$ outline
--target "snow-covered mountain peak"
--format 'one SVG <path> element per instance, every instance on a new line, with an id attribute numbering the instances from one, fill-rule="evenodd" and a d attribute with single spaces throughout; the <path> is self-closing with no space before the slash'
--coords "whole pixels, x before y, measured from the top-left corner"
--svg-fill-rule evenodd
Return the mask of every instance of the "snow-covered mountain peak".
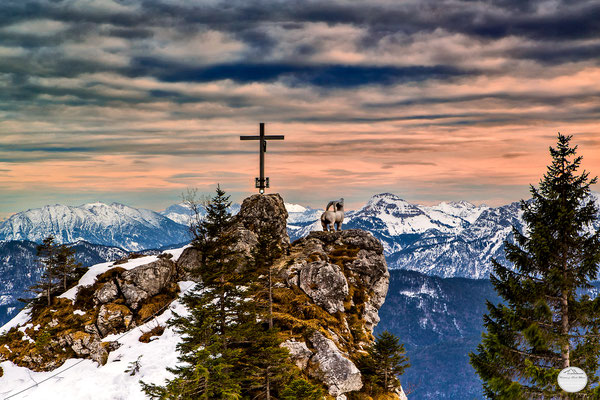
<path id="1" fill-rule="evenodd" d="M 187 228 L 153 211 L 145 209 L 139 209 L 117 203 L 107 204 L 98 202 L 86 204 L 80 206 L 50 205 L 15 214 L 6 220 L 0 223 L 0 240 L 30 240 L 36 242 L 40 242 L 49 235 L 53 235 L 58 243 L 71 243 L 82 240 L 92 243 L 121 247 L 127 250 L 135 251 L 185 242 L 188 238 Z"/>
<path id="2" fill-rule="evenodd" d="M 288 213 L 294 212 L 295 213 L 301 213 L 306 211 L 308 209 L 307 208 L 297 204 L 285 203 L 285 207 Z"/>
<path id="3" fill-rule="evenodd" d="M 87 203 L 82 205 L 81 207 L 84 208 L 88 209 L 98 207 L 105 207 L 108 205 L 105 203 L 101 202 L 97 201 L 99 202 Z M 115 204 L 114 202 L 113 204 Z"/>
<path id="4" fill-rule="evenodd" d="M 418 207 L 404 200 L 398 196 L 390 193 L 383 193 L 372 196 L 371 198 L 363 208 L 357 211 L 357 214 L 370 215 L 374 216 L 379 215 L 390 215 L 399 218 L 416 216 L 424 213 Z"/>
<path id="5" fill-rule="evenodd" d="M 445 218 L 445 223 L 458 226 L 461 222 L 452 220 L 452 218 L 448 219 L 448 216 L 455 217 L 468 222 L 471 223 L 475 222 L 479 217 L 483 211 L 484 211 L 490 208 L 486 206 L 478 206 L 466 201 L 462 200 L 457 202 L 442 202 L 434 206 L 421 206 L 420 208 L 425 212 L 433 216 L 440 217 L 443 221 Z"/>

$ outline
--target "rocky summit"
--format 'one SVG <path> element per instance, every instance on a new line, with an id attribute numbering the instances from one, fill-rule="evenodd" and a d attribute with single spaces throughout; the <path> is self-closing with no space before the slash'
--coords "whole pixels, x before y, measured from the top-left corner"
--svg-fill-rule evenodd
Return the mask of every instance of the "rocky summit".
<path id="1" fill-rule="evenodd" d="M 290 244 L 286 226 L 287 212 L 282 198 L 277 194 L 251 196 L 244 201 L 239 212 L 234 218 L 235 250 L 249 260 L 258 241 L 258 230 L 265 227 L 275 234 L 285 251 L 275 264 L 276 279 L 273 297 L 274 320 L 285 340 L 282 345 L 288 349 L 293 362 L 307 376 L 321 384 L 331 398 L 342 400 L 359 395 L 364 382 L 356 364 L 359 357 L 373 340 L 373 330 L 379 321 L 378 311 L 385 299 L 389 283 L 389 275 L 381 243 L 368 232 L 355 229 L 338 232 L 314 232 Z M 201 286 L 201 281 L 194 272 L 200 267 L 201 258 L 196 248 L 188 247 L 158 255 L 123 260 L 119 262 L 99 264 L 91 268 L 76 286 L 55 300 L 51 307 L 40 307 L 24 311 L 3 328 L 4 332 L 0 336 L 0 364 L 6 372 L 4 378 L 0 377 L 0 384 L 4 389 L 7 375 L 18 376 L 17 365 L 35 371 L 54 370 L 76 358 L 92 360 L 108 372 L 115 368 L 110 365 L 138 355 L 136 364 L 141 376 L 126 380 L 132 394 L 140 378 L 160 381 L 167 376 L 151 375 L 139 361 L 150 352 L 160 353 L 160 345 L 172 351 L 177 335 L 167 323 L 184 282 L 193 278 Z M 132 345 L 127 336 L 136 330 L 140 331 L 138 344 Z M 171 357 L 157 357 L 156 363 L 165 362 Z M 401 389 L 395 396 L 399 399 L 406 399 Z M 83 371 L 77 380 L 86 380 Z M 160 322 L 151 322 L 155 314 Z M 118 380 L 122 385 L 124 379 L 121 375 Z"/>

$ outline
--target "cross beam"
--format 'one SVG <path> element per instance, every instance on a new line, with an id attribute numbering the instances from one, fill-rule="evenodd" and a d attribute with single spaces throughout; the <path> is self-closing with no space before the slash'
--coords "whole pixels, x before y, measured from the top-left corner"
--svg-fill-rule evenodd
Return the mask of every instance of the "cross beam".
<path id="1" fill-rule="evenodd" d="M 260 125 L 260 136 L 240 136 L 240 140 L 259 140 L 260 164 L 260 178 L 255 178 L 255 187 L 259 189 L 259 193 L 264 194 L 265 188 L 269 188 L 269 179 L 267 176 L 265 179 L 264 167 L 265 163 L 264 154 L 267 148 L 267 140 L 284 140 L 284 135 L 265 135 L 264 130 L 264 126 L 265 124 L 261 122 Z"/>

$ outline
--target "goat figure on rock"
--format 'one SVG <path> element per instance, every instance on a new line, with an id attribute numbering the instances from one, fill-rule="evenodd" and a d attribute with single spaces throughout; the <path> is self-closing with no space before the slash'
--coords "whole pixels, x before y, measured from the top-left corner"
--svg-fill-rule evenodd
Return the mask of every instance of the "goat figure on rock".
<path id="1" fill-rule="evenodd" d="M 321 223 L 324 231 L 334 231 L 334 226 L 335 224 L 335 230 L 341 231 L 342 224 L 344 217 L 344 199 L 342 198 L 338 200 L 330 201 L 326 208 L 325 212 L 321 216 Z M 332 211 L 328 210 L 332 206 Z"/>

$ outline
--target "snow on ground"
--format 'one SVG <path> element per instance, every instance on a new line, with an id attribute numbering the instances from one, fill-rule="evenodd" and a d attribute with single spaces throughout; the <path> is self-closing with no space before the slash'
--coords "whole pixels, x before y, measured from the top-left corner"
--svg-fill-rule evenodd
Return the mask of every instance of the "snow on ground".
<path id="1" fill-rule="evenodd" d="M 9 330 L 14 327 L 21 326 L 25 324 L 29 321 L 30 317 L 30 313 L 29 309 L 25 309 L 20 312 L 7 323 L 4 326 L 0 327 L 0 335 L 3 334 Z"/>
<path id="2" fill-rule="evenodd" d="M 107 262 L 95 265 L 89 268 L 80 280 L 78 285 L 70 289 L 58 297 L 62 298 L 66 298 L 74 301 L 77 293 L 80 286 L 88 286 L 93 284 L 97 276 L 105 272 L 114 267 L 122 267 L 127 270 L 156 261 L 159 258 L 155 255 L 136 258 L 129 260 L 125 263 L 114 266 L 114 262 Z M 181 249 L 175 249 L 178 250 L 184 251 Z"/>
<path id="3" fill-rule="evenodd" d="M 177 355 L 176 346 L 181 337 L 168 326 L 160 337 L 155 338 L 149 343 L 141 343 L 138 339 L 144 333 L 159 325 L 166 326 L 166 322 L 173 316 L 173 312 L 184 316 L 187 312 L 179 301 L 174 301 L 165 312 L 143 325 L 121 334 L 107 336 L 103 341 L 117 341 L 121 346 L 110 354 L 106 365 L 100 366 L 89 359 L 69 359 L 58 369 L 48 372 L 34 372 L 26 368 L 19 367 L 8 361 L 0 363 L 4 373 L 0 380 L 0 399 L 81 400 L 141 400 L 146 398 L 141 390 L 140 379 L 147 383 L 163 384 L 166 379 L 173 376 L 165 369 L 177 365 Z M 93 284 L 96 276 L 112 268 L 112 261 L 92 266 L 80 280 L 79 284 L 59 297 L 74 299 L 79 286 Z M 13 327 L 19 327 L 24 330 L 29 325 L 30 311 L 25 309 L 0 329 L 0 335 Z M 146 256 L 130 260 L 118 266 L 128 270 L 157 260 L 157 256 Z M 179 282 L 181 291 L 180 296 L 189 291 L 196 283 L 190 282 Z M 140 371 L 133 376 L 126 372 L 139 357 Z M 173 261 L 177 260 L 186 247 L 164 251 L 173 255 Z"/>
<path id="4" fill-rule="evenodd" d="M 146 399 L 139 383 L 140 379 L 147 383 L 163 384 L 165 379 L 173 376 L 165 369 L 177 365 L 177 355 L 176 346 L 181 337 L 168 326 L 162 336 L 156 338 L 149 343 L 142 343 L 138 340 L 141 335 L 158 325 L 165 325 L 175 312 L 181 315 L 186 315 L 186 308 L 178 301 L 174 301 L 166 311 L 155 319 L 124 334 L 107 336 L 103 341 L 116 340 L 122 346 L 110 353 L 107 363 L 103 366 L 98 366 L 95 362 L 85 359 L 68 359 L 62 367 L 50 372 L 34 372 L 7 362 L 0 363 L 5 373 L 0 379 L 0 399 L 59 400 L 71 399 L 78 400 L 139 400 Z M 133 376 L 126 372 L 141 354 L 139 360 L 140 370 Z M 179 282 L 182 294 L 194 286 L 193 282 Z M 30 387 L 32 387 L 21 394 L 17 393 Z"/>

